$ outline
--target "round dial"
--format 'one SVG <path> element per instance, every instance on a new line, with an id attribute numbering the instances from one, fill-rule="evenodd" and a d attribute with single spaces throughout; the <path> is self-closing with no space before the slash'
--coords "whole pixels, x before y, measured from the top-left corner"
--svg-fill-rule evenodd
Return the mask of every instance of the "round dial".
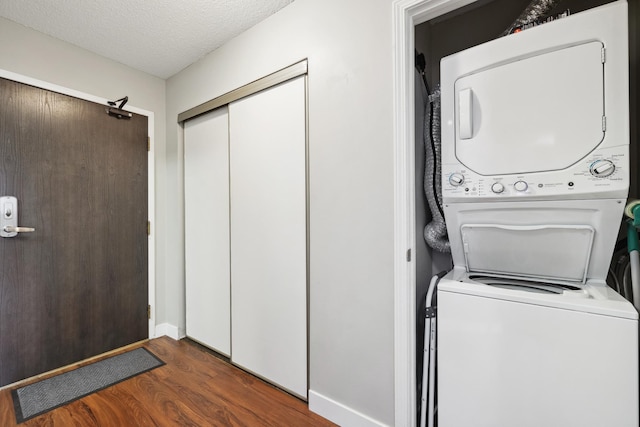
<path id="1" fill-rule="evenodd" d="M 615 164 L 611 160 L 605 159 L 599 159 L 591 164 L 589 170 L 592 175 L 596 177 L 606 177 L 611 175 L 615 170 Z"/>
<path id="2" fill-rule="evenodd" d="M 522 192 L 526 191 L 528 188 L 528 184 L 524 181 L 521 180 L 516 182 L 515 181 L 514 186 L 515 190 Z"/>
<path id="3" fill-rule="evenodd" d="M 503 192 L 504 190 L 505 189 L 503 184 L 499 182 L 495 182 L 491 187 L 492 192 L 499 194 Z"/>
<path id="4" fill-rule="evenodd" d="M 454 186 L 458 187 L 464 183 L 464 175 L 456 172 L 457 173 L 452 173 L 449 177 L 449 183 Z"/>

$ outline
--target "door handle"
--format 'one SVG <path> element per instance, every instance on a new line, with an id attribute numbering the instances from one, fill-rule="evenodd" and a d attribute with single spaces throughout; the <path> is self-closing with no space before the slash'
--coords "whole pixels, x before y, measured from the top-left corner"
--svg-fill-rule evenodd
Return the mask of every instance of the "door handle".
<path id="1" fill-rule="evenodd" d="M 10 226 L 5 226 L 3 229 L 4 232 L 9 233 L 34 232 L 36 228 L 30 227 Z"/>
<path id="2" fill-rule="evenodd" d="M 473 136 L 473 90 L 470 88 L 460 90 L 458 94 L 459 114 L 459 139 L 471 139 Z"/>
<path id="3" fill-rule="evenodd" d="M 36 228 L 18 226 L 18 202 L 15 196 L 4 196 L 0 198 L 0 237 L 14 237 L 18 235 L 18 233 L 30 232 L 34 232 Z"/>

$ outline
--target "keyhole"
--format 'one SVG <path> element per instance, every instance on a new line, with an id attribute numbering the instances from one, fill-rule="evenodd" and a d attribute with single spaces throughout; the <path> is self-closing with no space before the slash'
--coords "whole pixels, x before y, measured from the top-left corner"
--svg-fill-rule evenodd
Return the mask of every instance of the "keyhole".
<path id="1" fill-rule="evenodd" d="M 5 212 L 5 217 L 10 218 L 12 214 L 12 212 L 10 208 L 7 208 Z"/>

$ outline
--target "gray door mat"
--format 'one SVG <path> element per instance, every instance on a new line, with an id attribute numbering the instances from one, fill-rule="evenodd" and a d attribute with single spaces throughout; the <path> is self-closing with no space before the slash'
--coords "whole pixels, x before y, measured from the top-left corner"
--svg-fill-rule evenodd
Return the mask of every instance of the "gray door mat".
<path id="1" fill-rule="evenodd" d="M 65 373 L 16 389 L 11 392 L 13 400 L 17 423 L 21 423 L 32 418 L 120 382 L 165 364 L 163 361 L 145 348 L 139 348 L 114 356 L 110 357 Z"/>

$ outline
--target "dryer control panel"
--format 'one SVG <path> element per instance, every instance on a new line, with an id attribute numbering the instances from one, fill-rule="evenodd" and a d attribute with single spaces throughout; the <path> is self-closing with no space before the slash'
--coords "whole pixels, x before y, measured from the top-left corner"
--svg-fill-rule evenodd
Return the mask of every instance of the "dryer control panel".
<path id="1" fill-rule="evenodd" d="M 566 170 L 558 171 L 500 175 L 482 175 L 470 170 L 459 163 L 442 165 L 442 183 L 443 201 L 448 202 L 469 201 L 476 198 L 488 201 L 493 200 L 516 199 L 539 200 L 598 198 L 626 197 L 627 193 L 629 176 L 627 154 L 628 147 L 624 146 L 598 150 Z"/>

